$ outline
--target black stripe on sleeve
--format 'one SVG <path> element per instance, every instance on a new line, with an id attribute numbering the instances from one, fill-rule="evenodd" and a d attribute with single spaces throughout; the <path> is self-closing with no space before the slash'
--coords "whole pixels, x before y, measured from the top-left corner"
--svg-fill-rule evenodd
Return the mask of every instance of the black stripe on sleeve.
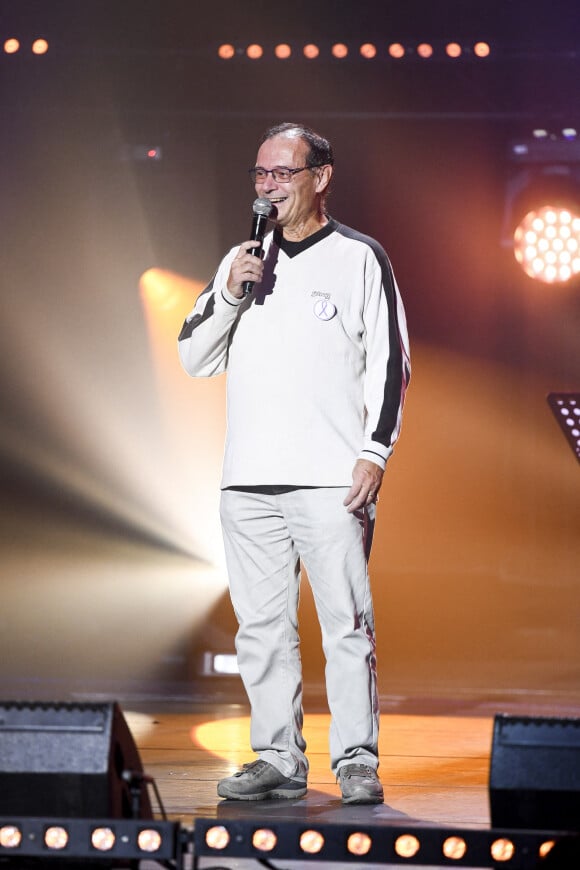
<path id="1" fill-rule="evenodd" d="M 208 286 L 202 293 L 200 298 L 209 293 L 210 295 L 202 312 L 194 314 L 191 318 L 184 321 L 182 328 L 178 337 L 178 341 L 182 341 L 190 338 L 195 328 L 199 326 L 213 315 L 215 304 L 215 295 L 211 292 L 213 289 L 213 278 L 211 282 Z"/>
<path id="2" fill-rule="evenodd" d="M 371 248 L 381 268 L 383 289 L 387 302 L 389 317 L 389 355 L 385 377 L 384 397 L 376 428 L 371 439 L 390 448 L 393 434 L 396 429 L 404 389 L 409 379 L 409 370 L 404 360 L 397 313 L 397 303 L 392 266 L 385 251 L 377 241 L 348 227 L 338 224 L 338 232 L 348 238 L 364 243 Z"/>
<path id="3" fill-rule="evenodd" d="M 384 263 L 379 256 L 383 277 L 383 286 L 387 299 L 389 314 L 389 355 L 386 374 L 384 398 L 376 428 L 371 437 L 376 441 L 390 448 L 393 435 L 396 429 L 403 398 L 403 394 L 409 375 L 404 359 L 397 315 L 397 304 L 391 265 L 386 254 L 384 254 Z"/>

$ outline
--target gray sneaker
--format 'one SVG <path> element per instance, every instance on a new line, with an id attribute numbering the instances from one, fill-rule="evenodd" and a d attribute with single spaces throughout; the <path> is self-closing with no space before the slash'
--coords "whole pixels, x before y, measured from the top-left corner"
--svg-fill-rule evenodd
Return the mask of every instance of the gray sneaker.
<path id="1" fill-rule="evenodd" d="M 347 804 L 374 804 L 383 803 L 384 798 L 383 789 L 375 769 L 367 765 L 361 764 L 349 764 L 341 767 L 337 774 L 337 781 L 340 786 L 342 794 L 342 803 Z"/>
<path id="2" fill-rule="evenodd" d="M 303 797 L 307 791 L 306 782 L 293 780 L 283 775 L 273 765 L 263 760 L 259 759 L 251 763 L 244 765 L 242 770 L 218 783 L 217 792 L 220 797 L 229 799 L 238 800 L 295 799 Z"/>

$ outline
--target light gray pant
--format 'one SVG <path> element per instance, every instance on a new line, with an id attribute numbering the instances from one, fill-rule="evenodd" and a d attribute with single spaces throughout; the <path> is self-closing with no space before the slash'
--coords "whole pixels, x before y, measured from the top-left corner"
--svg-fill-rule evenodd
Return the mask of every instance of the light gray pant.
<path id="1" fill-rule="evenodd" d="M 348 487 L 293 490 L 277 495 L 224 490 L 221 499 L 221 516 L 232 603 L 239 623 L 236 644 L 239 668 L 251 707 L 251 744 L 256 753 L 289 777 L 303 780 L 309 771 L 302 731 L 302 679 L 297 616 L 299 593 L 300 559 L 308 573 L 319 619 L 326 662 L 326 690 L 331 717 L 330 740 L 331 767 L 334 773 L 343 765 L 352 761 L 378 767 L 378 735 L 379 715 L 376 676 L 374 620 L 367 564 L 375 507 L 350 515 L 342 504 Z"/>

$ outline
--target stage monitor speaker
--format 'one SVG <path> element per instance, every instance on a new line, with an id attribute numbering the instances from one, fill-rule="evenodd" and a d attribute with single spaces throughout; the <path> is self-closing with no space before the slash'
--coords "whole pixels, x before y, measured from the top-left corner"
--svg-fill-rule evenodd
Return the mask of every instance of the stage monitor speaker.
<path id="1" fill-rule="evenodd" d="M 525 828 L 533 830 L 580 831 L 580 719 L 566 718 L 539 718 L 500 714 L 495 716 L 490 768 L 489 791 L 492 827 Z"/>
<path id="2" fill-rule="evenodd" d="M 86 818 L 152 818 L 152 812 L 139 754 L 125 719 L 117 703 L 58 703 L 0 702 L 0 816 L 42 816 Z"/>

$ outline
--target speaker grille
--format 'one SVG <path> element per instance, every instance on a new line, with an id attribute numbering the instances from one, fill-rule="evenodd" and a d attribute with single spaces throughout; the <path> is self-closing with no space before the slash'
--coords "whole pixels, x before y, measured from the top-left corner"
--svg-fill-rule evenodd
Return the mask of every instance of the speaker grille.
<path id="1" fill-rule="evenodd" d="M 138 752 L 122 712 L 116 703 L 93 704 L 0 702 L 0 812 L 4 814 L 128 818 L 132 815 L 132 797 L 122 775 L 125 770 L 141 773 L 142 767 Z M 145 785 L 141 793 L 139 818 L 152 818 L 152 812 Z"/>
<path id="2" fill-rule="evenodd" d="M 502 714 L 495 716 L 490 771 L 490 807 L 493 826 L 568 831 L 580 831 L 580 719 L 535 717 L 515 717 Z"/>

